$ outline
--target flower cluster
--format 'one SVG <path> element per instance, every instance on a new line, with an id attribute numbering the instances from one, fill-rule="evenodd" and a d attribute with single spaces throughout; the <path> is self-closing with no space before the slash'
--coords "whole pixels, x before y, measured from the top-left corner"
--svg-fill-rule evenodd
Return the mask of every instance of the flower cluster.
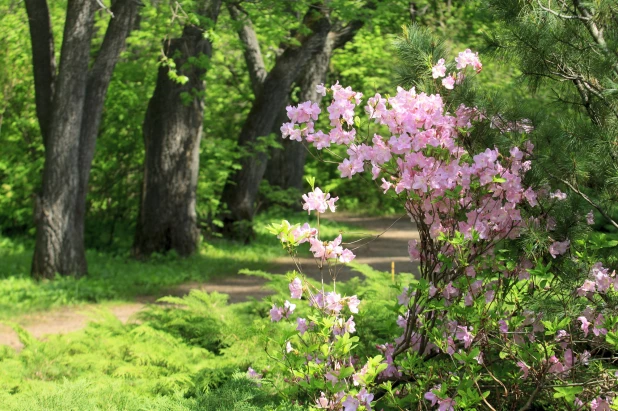
<path id="1" fill-rule="evenodd" d="M 309 383 L 321 378 L 324 382 L 327 389 L 320 383 L 319 397 L 315 397 L 314 408 L 324 409 L 356 411 L 360 407 L 370 411 L 374 395 L 368 391 L 369 385 L 384 366 L 380 366 L 381 357 L 371 359 L 361 367 L 345 347 L 339 352 L 341 341 L 356 341 L 349 336 L 357 331 L 353 316 L 345 313 L 358 314 L 361 302 L 356 295 L 346 297 L 334 291 L 316 290 L 307 282 L 296 276 L 288 285 L 291 298 L 296 299 L 306 298 L 314 312 L 309 318 L 297 317 L 296 322 L 297 337 L 286 341 L 282 349 L 288 362 L 299 361 L 303 369 L 313 370 L 310 374 L 301 377 L 302 373 L 292 371 L 289 378 L 297 383 Z M 273 306 L 270 312 L 272 322 L 277 322 L 288 318 L 297 306 L 286 301 L 283 307 Z M 247 372 L 249 378 L 258 379 L 262 376 L 251 369 Z M 324 339 L 325 331 L 329 332 L 326 344 Z M 349 389 L 341 389 L 345 387 L 352 387 Z"/>
<path id="2" fill-rule="evenodd" d="M 614 291 L 618 292 L 618 277 L 615 270 L 610 273 L 608 268 L 603 267 L 601 263 L 595 263 L 590 270 L 590 279 L 584 281 L 584 284 L 577 289 L 577 294 L 580 296 L 589 296 L 594 293 L 597 292 L 601 294 L 606 294 L 613 286 Z"/>
<path id="3" fill-rule="evenodd" d="M 331 212 L 335 212 L 336 207 L 334 203 L 338 200 L 338 197 L 331 198 L 330 193 L 323 193 L 319 187 L 317 187 L 311 192 L 307 194 L 303 194 L 302 198 L 304 199 L 303 209 L 308 211 L 309 214 L 313 209 L 319 213 L 324 213 L 329 208 Z"/>
<path id="4" fill-rule="evenodd" d="M 291 251 L 301 244 L 308 242 L 310 243 L 310 250 L 314 256 L 321 264 L 329 260 L 334 260 L 341 263 L 350 263 L 355 257 L 352 251 L 342 246 L 342 236 L 340 235 L 331 241 L 324 241 L 319 238 L 319 232 L 318 228 L 313 228 L 307 222 L 302 225 L 291 225 L 287 220 L 283 220 L 281 224 L 273 224 L 269 227 L 269 231 L 277 236 L 284 246 Z M 335 203 L 339 197 L 331 197 L 330 193 L 324 193 L 318 186 L 311 192 L 303 195 L 303 209 L 310 211 L 316 211 L 320 214 L 326 212 L 329 208 L 333 213 L 336 208 Z"/>
<path id="5" fill-rule="evenodd" d="M 432 77 L 435 79 L 444 77 L 442 80 L 442 84 L 446 89 L 451 90 L 453 89 L 455 84 L 461 83 L 465 76 L 463 70 L 470 65 L 478 73 L 483 69 L 477 53 L 473 53 L 470 49 L 466 49 L 464 52 L 460 52 L 458 56 L 455 59 L 456 63 L 456 67 L 459 71 L 456 73 L 453 72 L 446 76 L 446 70 L 447 70 L 444 59 L 439 59 L 436 65 L 432 67 Z"/>
<path id="6" fill-rule="evenodd" d="M 277 322 L 285 318 L 287 319 L 292 314 L 296 307 L 296 305 L 291 303 L 286 300 L 283 307 L 277 307 L 274 303 L 270 312 L 271 321 Z"/>
<path id="7" fill-rule="evenodd" d="M 440 410 L 470 407 L 485 401 L 476 380 L 477 373 L 497 381 L 489 368 L 507 364 L 501 378 L 512 378 L 516 392 L 522 384 L 544 384 L 553 380 L 564 381 L 590 362 L 595 350 L 573 343 L 591 335 L 588 341 L 618 338 L 618 318 L 609 316 L 606 310 L 588 308 L 579 315 L 556 319 L 552 314 L 530 310 L 521 302 L 552 288 L 551 263 L 543 264 L 550 255 L 559 264 L 575 262 L 580 250 L 572 250 L 568 258 L 557 258 L 570 250 L 571 240 L 552 240 L 544 255 L 523 257 L 507 247 L 524 229 L 545 227 L 549 231 L 556 230 L 556 220 L 545 214 L 546 206 L 566 200 L 567 195 L 558 189 L 550 193 L 549 187 L 536 190 L 524 185 L 524 176 L 530 168 L 534 145 L 529 141 L 502 153 L 496 147 L 470 153 L 464 139 L 480 121 L 503 133 L 530 133 L 535 129 L 529 119 L 513 121 L 489 115 L 473 107 L 450 108 L 446 97 L 399 88 L 394 96 L 373 95 L 363 107 L 367 117 L 362 120 L 355 113 L 362 105 L 363 94 L 337 84 L 317 87 L 318 94 L 333 96 L 327 108 L 329 130 L 315 130 L 322 109 L 310 102 L 287 108 L 289 121 L 281 127 L 283 138 L 307 142 L 318 150 L 329 150 L 333 144 L 346 147 L 337 169 L 343 179 L 364 173 L 380 184 L 384 193 L 399 198 L 421 237 L 408 242 L 409 260 L 419 263 L 420 279 L 409 284 L 398 297 L 398 324 L 404 332 L 392 341 L 375 345 L 381 354 L 362 365 L 345 351 L 337 351 L 354 338 L 359 301 L 356 296 L 344 297 L 334 291 L 316 290 L 297 277 L 288 285 L 292 298 L 306 297 L 317 315 L 295 319 L 300 347 L 313 347 L 315 351 L 302 353 L 302 368 L 314 374 L 292 373 L 294 382 L 308 384 L 317 379 L 314 407 L 350 411 L 363 407 L 370 410 L 372 384 L 377 378 L 388 391 L 388 382 L 413 374 L 417 383 L 405 386 L 409 396 L 427 401 Z M 308 224 L 292 226 L 286 221 L 271 230 L 289 250 L 307 241 L 320 267 L 326 262 L 347 263 L 354 258 L 352 251 L 343 248 L 341 235 L 331 241 L 319 240 L 319 231 Z M 601 301 L 610 290 L 618 291 L 618 276 L 599 263 L 592 266 L 589 279 L 567 297 L 579 301 Z M 431 68 L 431 76 L 449 90 L 464 80 L 468 66 L 480 73 L 482 66 L 477 54 L 467 49 L 455 58 L 457 71 L 450 73 L 444 58 Z M 336 198 L 318 188 L 303 196 L 303 209 L 320 213 L 335 211 Z M 422 383 L 422 370 L 411 368 L 430 359 L 449 355 L 452 367 L 437 365 Z M 605 409 L 614 397 L 608 390 L 585 394 L 591 409 Z M 281 308 L 273 306 L 270 318 L 287 319 L 294 308 L 287 303 Z M 287 340 L 284 351 L 286 356 L 301 355 Z M 584 218 L 589 225 L 595 224 L 592 211 Z M 582 401 L 573 396 L 577 408 L 585 406 Z M 540 213 L 539 217 L 525 217 L 527 213 Z M 407 359 L 399 360 L 401 353 L 408 353 Z M 393 399 L 402 392 L 389 392 Z M 450 382 L 459 379 L 457 388 Z"/>
<path id="8" fill-rule="evenodd" d="M 370 144 L 351 138 L 340 141 L 340 129 L 356 136 L 356 130 L 348 119 L 354 112 L 331 110 L 330 118 L 338 125 L 328 133 L 306 131 L 314 128 L 302 126 L 302 137 L 320 149 L 335 144 L 346 144 L 348 156 L 338 166 L 343 178 L 370 170 L 373 180 L 381 177 L 383 192 L 394 191 L 396 195 L 405 194 L 407 198 L 416 198 L 413 204 L 409 202 L 408 210 L 428 225 L 432 240 L 443 234 L 452 235 L 456 230 L 471 238 L 475 231 L 481 239 L 504 238 L 517 238 L 522 221 L 518 205 L 526 201 L 532 206 L 538 205 L 536 193 L 522 184 L 522 175 L 531 167 L 526 157 L 532 152 L 533 144 L 527 143 L 524 151 L 514 148 L 504 162 L 499 161 L 500 154 L 496 148 L 471 156 L 459 145 L 457 136 L 462 128 L 471 127 L 471 121 L 479 116 L 475 111 L 462 106 L 454 116 L 446 112 L 445 104 L 439 95 L 429 95 L 399 88 L 397 95 L 386 99 L 377 94 L 369 100 L 365 110 L 372 121 L 388 129 L 390 139 L 374 133 Z M 334 92 L 331 106 L 342 107 L 344 98 L 351 111 L 358 101 L 358 95 L 350 90 L 346 93 Z M 320 191 L 313 197 L 306 196 L 305 209 L 326 210 L 326 199 Z M 452 216 L 454 211 L 466 219 L 453 220 Z M 418 252 L 411 248 L 411 256 L 418 256 Z M 319 147 L 316 143 L 318 133 L 321 142 Z M 340 116 L 334 119 L 333 112 Z M 486 194 L 479 197 L 479 191 Z"/>

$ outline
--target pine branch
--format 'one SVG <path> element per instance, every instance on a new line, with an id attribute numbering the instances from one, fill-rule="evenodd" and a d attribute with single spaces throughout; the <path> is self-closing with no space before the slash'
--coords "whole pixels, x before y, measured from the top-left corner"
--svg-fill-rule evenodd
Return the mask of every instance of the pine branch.
<path id="1" fill-rule="evenodd" d="M 578 189 L 572 184 L 566 180 L 556 176 L 550 173 L 548 173 L 549 176 L 563 183 L 587 202 L 601 213 L 614 227 L 618 229 L 618 223 L 611 218 L 598 204 L 593 201 L 584 193 Z"/>

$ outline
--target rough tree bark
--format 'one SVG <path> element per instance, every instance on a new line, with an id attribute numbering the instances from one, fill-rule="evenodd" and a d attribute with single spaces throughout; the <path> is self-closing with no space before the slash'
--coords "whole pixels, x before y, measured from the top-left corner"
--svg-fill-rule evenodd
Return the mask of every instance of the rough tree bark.
<path id="1" fill-rule="evenodd" d="M 133 249 L 134 255 L 138 257 L 148 256 L 154 252 L 165 252 L 173 249 L 183 256 L 193 253 L 199 242 L 196 209 L 196 193 L 199 164 L 199 150 L 202 133 L 204 110 L 204 75 L 207 68 L 194 63 L 189 63 L 189 59 L 212 55 L 212 44 L 204 35 L 204 30 L 194 26 L 185 26 L 181 37 L 165 42 L 165 54 L 174 60 L 180 74 L 189 78 L 185 84 L 180 84 L 170 79 L 168 67 L 163 66 L 159 69 L 156 87 L 147 109 L 143 127 L 144 140 L 146 149 L 144 179 L 139 215 Z M 205 1 L 200 14 L 216 22 L 221 4 L 220 0 Z"/>
<path id="2" fill-rule="evenodd" d="M 59 71 L 55 73 L 54 47 L 48 6 L 46 0 L 26 0 L 26 7 L 30 22 L 37 114 L 45 146 L 45 160 L 41 193 L 36 197 L 35 212 L 37 234 L 31 274 L 36 278 L 53 278 L 57 272 L 62 275 L 82 275 L 87 273 L 83 236 L 86 187 L 104 100 L 114 66 L 124 45 L 137 10 L 138 3 L 133 0 L 116 0 L 112 11 L 116 17 L 111 20 L 98 56 L 89 71 L 91 42 L 95 11 L 98 6 L 95 0 L 68 0 Z"/>
<path id="3" fill-rule="evenodd" d="M 36 110 L 44 145 L 46 147 L 51 123 L 52 102 L 54 91 L 54 85 L 56 74 L 56 65 L 54 53 L 54 42 L 52 30 L 51 21 L 47 0 L 26 0 L 25 4 L 29 21 L 29 27 L 31 35 L 34 80 L 35 84 L 35 94 Z"/>
<path id="4" fill-rule="evenodd" d="M 307 36 L 299 36 L 300 47 L 288 46 L 277 59 L 274 66 L 265 77 L 239 136 L 239 146 L 247 150 L 251 154 L 241 159 L 241 168 L 230 175 L 223 191 L 222 202 L 227 209 L 222 211 L 223 234 L 228 237 L 244 240 L 250 239 L 253 233 L 251 223 L 254 213 L 254 205 L 258 192 L 259 184 L 263 177 L 269 154 L 264 150 L 255 150 L 256 143 L 260 137 L 269 135 L 281 110 L 285 107 L 293 82 L 315 52 L 322 49 L 331 28 L 330 19 L 324 14 L 324 9 L 310 8 L 304 18 L 304 23 L 312 32 Z M 245 55 L 250 71 L 255 71 L 255 67 L 251 67 L 251 62 L 247 57 L 247 49 Z"/>

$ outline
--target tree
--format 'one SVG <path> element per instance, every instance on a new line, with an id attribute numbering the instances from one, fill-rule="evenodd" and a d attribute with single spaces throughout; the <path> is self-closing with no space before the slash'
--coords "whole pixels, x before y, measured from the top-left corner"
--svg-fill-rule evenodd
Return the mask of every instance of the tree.
<path id="1" fill-rule="evenodd" d="M 116 0 L 110 11 L 111 17 L 102 44 L 92 62 L 90 56 L 97 1 L 91 0 L 68 0 L 61 52 L 60 65 L 57 71 L 54 55 L 54 42 L 48 5 L 46 0 L 25 0 L 29 20 L 32 48 L 37 114 L 45 149 L 45 159 L 41 192 L 36 196 L 35 215 L 37 234 L 31 274 L 36 278 L 52 278 L 57 273 L 64 275 L 82 275 L 87 273 L 84 243 L 84 225 L 86 198 L 90 169 L 106 93 L 117 60 L 133 25 L 139 3 L 134 0 Z"/>
<path id="2" fill-rule="evenodd" d="M 227 209 L 222 210 L 223 234 L 229 237 L 247 240 L 252 236 L 251 222 L 255 211 L 254 207 L 260 183 L 264 175 L 268 160 L 268 150 L 260 146 L 260 138 L 268 136 L 276 127 L 277 121 L 288 100 L 292 87 L 311 59 L 322 53 L 330 54 L 334 44 L 347 41 L 360 27 L 360 23 L 354 19 L 350 19 L 347 24 L 342 20 L 331 15 L 331 10 L 324 4 L 317 2 L 309 5 L 302 19 L 301 29 L 291 32 L 290 37 L 294 39 L 283 46 L 271 70 L 266 72 L 258 41 L 249 18 L 242 15 L 239 5 L 231 4 L 229 8 L 232 17 L 244 23 L 239 26 L 239 36 L 245 47 L 245 58 L 252 81 L 255 99 L 238 139 L 239 146 L 248 153 L 241 160 L 241 168 L 230 175 L 224 188 L 221 201 Z"/>
<path id="3" fill-rule="evenodd" d="M 206 28 L 200 26 L 213 27 L 218 17 L 221 4 L 221 0 L 208 0 L 202 2 L 195 14 L 203 21 L 201 25 L 187 23 L 180 37 L 164 42 L 164 51 L 169 61 L 159 68 L 156 86 L 144 118 L 143 133 L 146 150 L 143 188 L 133 251 L 136 256 L 147 256 L 154 252 L 164 252 L 174 249 L 181 255 L 188 255 L 194 252 L 199 242 L 199 232 L 196 213 L 196 191 L 199 166 L 199 151 L 204 119 L 204 78 L 212 52 L 212 40 L 206 36 Z"/>
<path id="4" fill-rule="evenodd" d="M 497 0 L 488 2 L 498 19 L 503 23 L 500 30 L 489 41 L 500 58 L 517 65 L 532 91 L 539 98 L 544 98 L 545 106 L 550 108 L 551 112 L 538 116 L 536 145 L 542 154 L 539 159 L 542 172 L 550 182 L 561 185 L 572 193 L 584 210 L 596 209 L 607 223 L 607 229 L 618 230 L 618 224 L 611 211 L 617 200 L 618 186 L 618 95 L 616 91 L 618 84 L 618 19 L 618 7 L 614 1 L 587 2 L 576 0 L 521 2 L 510 0 Z M 568 210 L 569 219 L 573 218 L 574 210 Z"/>

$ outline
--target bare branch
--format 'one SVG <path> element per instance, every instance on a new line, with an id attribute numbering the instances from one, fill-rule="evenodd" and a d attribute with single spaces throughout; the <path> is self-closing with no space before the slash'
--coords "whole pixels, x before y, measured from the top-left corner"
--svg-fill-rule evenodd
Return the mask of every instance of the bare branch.
<path id="1" fill-rule="evenodd" d="M 586 17 L 574 15 L 567 15 L 561 14 L 549 8 L 544 7 L 541 2 L 541 0 L 537 0 L 539 7 L 543 10 L 547 12 L 560 18 L 567 19 L 569 19 L 588 20 L 588 18 Z"/>
<path id="2" fill-rule="evenodd" d="M 112 18 L 114 18 L 114 14 L 108 7 L 103 4 L 101 0 L 96 0 L 98 4 L 101 8 L 102 9 L 108 12 Z"/>

